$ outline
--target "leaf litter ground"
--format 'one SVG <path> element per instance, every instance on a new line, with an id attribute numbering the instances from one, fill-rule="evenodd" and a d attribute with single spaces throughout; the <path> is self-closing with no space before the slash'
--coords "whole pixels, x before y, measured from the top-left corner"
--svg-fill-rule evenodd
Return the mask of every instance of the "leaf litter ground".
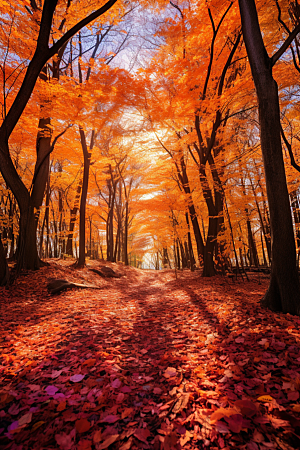
<path id="1" fill-rule="evenodd" d="M 24 274 L 8 289 L 0 288 L 1 323 L 0 340 L 1 347 L 0 372 L 0 448 L 16 450 L 35 449 L 89 450 L 114 449 L 236 449 L 255 450 L 300 448 L 300 371 L 299 318 L 263 310 L 258 303 L 269 282 L 255 277 L 249 282 L 233 282 L 222 278 L 204 279 L 196 272 L 179 272 L 177 280 L 173 271 L 147 271 L 110 264 L 123 275 L 120 279 L 105 280 L 87 269 L 75 270 L 66 261 L 57 261 L 39 271 Z M 57 296 L 49 296 L 45 287 L 50 277 L 97 285 L 102 289 L 68 290 Z M 89 262 L 90 266 L 99 268 L 99 263 Z"/>

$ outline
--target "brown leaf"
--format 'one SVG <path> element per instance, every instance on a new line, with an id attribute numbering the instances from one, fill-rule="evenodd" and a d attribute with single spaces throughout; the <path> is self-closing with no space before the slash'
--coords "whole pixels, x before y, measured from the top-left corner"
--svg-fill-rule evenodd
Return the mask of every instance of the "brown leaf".
<path id="1" fill-rule="evenodd" d="M 184 393 L 177 401 L 174 406 L 172 410 L 173 413 L 176 414 L 182 410 L 187 406 L 189 401 L 190 395 L 189 393 Z"/>

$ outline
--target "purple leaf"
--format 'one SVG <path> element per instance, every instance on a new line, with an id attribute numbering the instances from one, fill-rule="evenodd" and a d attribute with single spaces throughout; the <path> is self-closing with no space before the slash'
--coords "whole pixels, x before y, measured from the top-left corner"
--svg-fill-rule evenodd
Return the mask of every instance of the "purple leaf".
<path id="1" fill-rule="evenodd" d="M 85 376 L 85 375 L 80 374 L 76 374 L 70 377 L 70 381 L 74 382 L 78 382 L 82 381 Z"/>
<path id="2" fill-rule="evenodd" d="M 49 396 L 54 396 L 58 390 L 59 389 L 55 386 L 49 385 L 51 386 L 47 386 L 47 388 L 45 390 Z"/>

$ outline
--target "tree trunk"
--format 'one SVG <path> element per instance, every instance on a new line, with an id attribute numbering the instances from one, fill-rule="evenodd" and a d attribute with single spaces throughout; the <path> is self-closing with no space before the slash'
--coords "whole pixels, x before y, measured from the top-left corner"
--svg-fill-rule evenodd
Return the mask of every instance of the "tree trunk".
<path id="1" fill-rule="evenodd" d="M 205 277 L 210 277 L 215 275 L 214 260 L 213 261 L 214 250 L 216 242 L 218 229 L 218 217 L 209 217 L 209 224 L 206 242 L 204 253 L 204 264 L 202 276 Z"/>
<path id="2" fill-rule="evenodd" d="M 245 212 L 246 210 L 247 219 L 246 221 L 247 225 L 248 241 L 250 253 L 250 258 L 251 264 L 255 265 L 257 268 L 259 265 L 259 260 L 256 245 L 253 234 L 252 230 L 251 223 L 250 219 L 248 215 L 248 211 L 246 207 Z"/>
<path id="3" fill-rule="evenodd" d="M 129 212 L 129 208 L 128 201 L 126 198 L 125 209 L 124 228 L 124 242 L 123 246 L 124 260 L 125 265 L 127 265 L 129 264 L 128 259 L 128 226 Z"/>
<path id="4" fill-rule="evenodd" d="M 186 220 L 188 228 L 188 234 L 187 232 L 188 240 L 188 245 L 190 258 L 191 264 L 191 270 L 193 271 L 196 265 L 196 261 L 195 261 L 193 249 L 190 230 L 189 218 L 188 213 L 185 213 Z"/>
<path id="5" fill-rule="evenodd" d="M 270 285 L 260 304 L 274 310 L 294 314 L 300 314 L 300 293 L 299 278 L 296 266 L 296 252 L 292 221 L 282 151 L 280 131 L 280 115 L 278 93 L 278 88 L 272 74 L 272 62 L 266 51 L 259 26 L 258 18 L 254 0 L 239 0 L 243 33 L 258 99 L 261 145 L 263 157 L 270 216 L 272 247 L 272 260 Z"/>
<path id="6" fill-rule="evenodd" d="M 79 237 L 79 255 L 77 265 L 77 267 L 83 267 L 85 264 L 85 226 L 86 208 L 86 204 L 88 188 L 89 170 L 91 153 L 88 152 L 85 133 L 82 127 L 79 128 L 80 136 L 84 159 L 84 165 L 83 180 L 81 196 L 80 205 L 80 214 Z M 91 139 L 90 150 L 92 150 L 94 141 L 94 131 L 92 131 L 92 135 Z"/>
<path id="7" fill-rule="evenodd" d="M 36 270 L 40 268 L 40 260 L 38 255 L 36 237 L 36 223 L 34 211 L 34 207 L 29 199 L 27 204 L 27 208 L 22 205 L 22 211 L 20 208 L 20 219 L 19 234 L 17 250 L 17 274 L 21 269 L 30 270 Z"/>
<path id="8" fill-rule="evenodd" d="M 0 240 L 0 286 L 3 286 L 7 284 L 9 280 L 9 272 L 7 262 L 5 255 L 4 249 L 3 247 L 1 237 Z"/>
<path id="9" fill-rule="evenodd" d="M 79 203 L 81 194 L 82 186 L 82 178 L 81 178 L 78 184 L 74 203 L 74 207 L 70 210 L 70 220 L 69 229 L 66 248 L 66 252 L 68 255 L 73 256 L 73 237 L 76 220 L 76 218 L 79 208 Z"/>

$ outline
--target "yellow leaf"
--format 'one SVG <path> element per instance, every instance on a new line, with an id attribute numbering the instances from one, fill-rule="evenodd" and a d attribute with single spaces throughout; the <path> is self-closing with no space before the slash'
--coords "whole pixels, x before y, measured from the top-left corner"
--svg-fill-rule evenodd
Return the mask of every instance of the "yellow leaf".
<path id="1" fill-rule="evenodd" d="M 294 410 L 292 411 L 299 412 L 300 412 L 300 404 L 295 404 L 292 409 Z"/>
<path id="2" fill-rule="evenodd" d="M 264 395 L 257 398 L 257 400 L 261 402 L 272 402 L 274 400 L 273 397 L 272 397 L 268 395 Z"/>

